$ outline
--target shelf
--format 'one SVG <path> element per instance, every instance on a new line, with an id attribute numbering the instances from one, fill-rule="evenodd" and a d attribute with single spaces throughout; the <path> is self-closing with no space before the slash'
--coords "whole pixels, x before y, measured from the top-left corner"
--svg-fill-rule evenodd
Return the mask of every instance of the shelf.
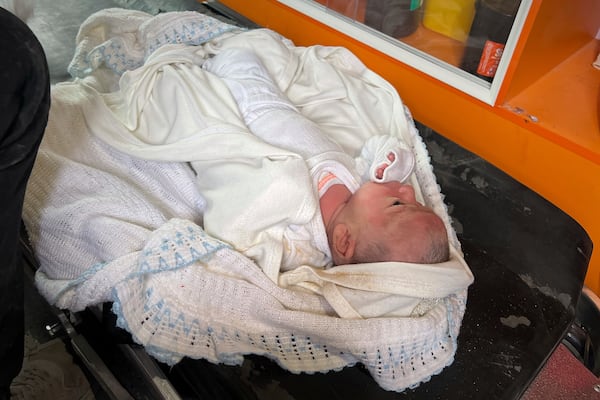
<path id="1" fill-rule="evenodd" d="M 532 121 L 532 129 L 536 129 L 542 134 L 562 145 L 566 146 L 585 157 L 600 164 L 600 123 L 599 119 L 600 99 L 600 70 L 594 68 L 592 64 L 600 50 L 600 41 L 592 40 L 538 79 L 520 93 L 508 99 L 501 107 Z"/>

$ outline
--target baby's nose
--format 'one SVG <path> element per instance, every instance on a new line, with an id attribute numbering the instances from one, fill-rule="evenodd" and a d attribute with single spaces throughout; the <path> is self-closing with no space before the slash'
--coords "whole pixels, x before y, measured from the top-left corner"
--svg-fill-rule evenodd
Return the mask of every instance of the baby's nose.
<path id="1" fill-rule="evenodd" d="M 398 188 L 398 196 L 406 203 L 416 203 L 416 198 L 414 188 L 410 185 L 404 184 L 400 184 Z"/>

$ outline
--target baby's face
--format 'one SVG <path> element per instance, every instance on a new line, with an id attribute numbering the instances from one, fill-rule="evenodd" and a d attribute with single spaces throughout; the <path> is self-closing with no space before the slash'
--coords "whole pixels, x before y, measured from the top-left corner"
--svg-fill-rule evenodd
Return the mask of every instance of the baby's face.
<path id="1" fill-rule="evenodd" d="M 425 238 L 429 236 L 432 229 L 440 229 L 445 230 L 443 223 L 432 209 L 419 203 L 416 199 L 414 190 L 412 186 L 393 181 L 385 183 L 366 183 L 352 196 L 348 203 L 354 220 L 361 224 L 361 234 L 388 243 L 396 254 L 390 254 L 391 258 L 412 262 L 417 259 L 424 249 Z"/>
<path id="2" fill-rule="evenodd" d="M 353 195 L 348 203 L 352 210 L 355 218 L 360 219 L 370 225 L 379 225 L 386 224 L 391 219 L 405 219 L 406 216 L 417 214 L 432 214 L 433 210 L 420 204 L 416 199 L 415 192 L 412 186 L 400 183 L 396 181 L 381 183 L 369 182 L 360 187 Z"/>

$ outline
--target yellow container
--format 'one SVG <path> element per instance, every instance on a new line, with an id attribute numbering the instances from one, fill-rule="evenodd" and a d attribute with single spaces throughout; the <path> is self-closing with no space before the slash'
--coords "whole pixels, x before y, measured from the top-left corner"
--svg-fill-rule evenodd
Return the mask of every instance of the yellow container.
<path id="1" fill-rule="evenodd" d="M 476 0 L 427 0 L 425 3 L 423 19 L 423 24 L 426 28 L 462 42 L 466 42 L 475 12 L 475 4 Z"/>

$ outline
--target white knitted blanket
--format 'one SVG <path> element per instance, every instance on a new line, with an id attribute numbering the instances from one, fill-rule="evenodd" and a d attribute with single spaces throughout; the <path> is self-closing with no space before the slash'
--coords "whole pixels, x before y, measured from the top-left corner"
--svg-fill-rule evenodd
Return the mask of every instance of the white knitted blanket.
<path id="1" fill-rule="evenodd" d="M 418 267 L 411 265 L 348 266 L 321 271 L 305 267 L 282 275 L 278 284 L 267 277 L 257 265 L 229 246 L 207 235 L 201 227 L 206 203 L 196 184 L 194 175 L 184 159 L 170 159 L 161 151 L 147 161 L 133 155 L 147 156 L 146 150 L 137 143 L 122 145 L 114 131 L 98 133 L 104 139 L 113 137 L 119 150 L 96 137 L 101 116 L 90 116 L 90 104 L 96 104 L 99 95 L 90 96 L 90 88 L 106 100 L 117 87 L 124 72 L 144 64 L 159 49 L 165 48 L 173 56 L 167 44 L 184 42 L 198 46 L 210 39 L 219 39 L 206 45 L 209 50 L 220 47 L 229 37 L 238 45 L 248 39 L 233 27 L 196 13 L 169 13 L 155 17 L 137 12 L 113 9 L 93 15 L 81 26 L 76 54 L 70 69 L 85 79 L 53 86 L 51 114 L 45 135 L 28 188 L 23 216 L 41 267 L 35 278 L 40 292 L 54 305 L 76 311 L 110 300 L 119 323 L 157 359 L 172 365 L 185 356 L 229 364 L 240 364 L 245 354 L 265 354 L 291 372 L 327 372 L 362 362 L 383 389 L 398 391 L 420 384 L 452 363 L 472 275 L 465 264 L 423 143 L 409 117 L 405 134 L 418 161 L 413 180 L 423 199 L 446 221 L 453 249 L 449 263 Z M 335 135 L 337 128 L 338 113 L 328 116 L 322 99 L 311 103 L 310 90 L 300 91 L 282 62 L 271 62 L 271 69 L 282 68 L 279 84 L 289 86 L 287 93 L 306 112 Z M 249 36 L 260 52 L 261 38 L 272 41 L 273 32 L 258 32 Z M 339 130 L 365 135 L 370 131 L 358 123 Z M 336 54 L 339 50 L 309 49 L 303 53 Z M 401 317 L 389 310 L 404 309 L 407 303 L 413 312 Z M 343 142 L 350 150 L 365 137 L 360 137 Z M 346 306 L 356 318 L 339 318 Z M 354 67 L 357 62 L 343 52 L 341 58 Z M 210 152 L 184 148 L 177 154 Z M 189 51 L 182 47 L 182 63 L 189 61 Z M 231 125 L 216 124 L 238 130 L 238 121 L 231 121 Z M 403 110 L 398 97 L 393 111 Z M 296 49 L 282 38 L 283 48 Z M 355 299 L 360 306 L 358 316 L 353 307 Z M 365 112 L 364 121 L 374 119 Z M 309 57 L 299 59 L 309 65 Z M 347 91 L 357 90 L 349 84 Z"/>

